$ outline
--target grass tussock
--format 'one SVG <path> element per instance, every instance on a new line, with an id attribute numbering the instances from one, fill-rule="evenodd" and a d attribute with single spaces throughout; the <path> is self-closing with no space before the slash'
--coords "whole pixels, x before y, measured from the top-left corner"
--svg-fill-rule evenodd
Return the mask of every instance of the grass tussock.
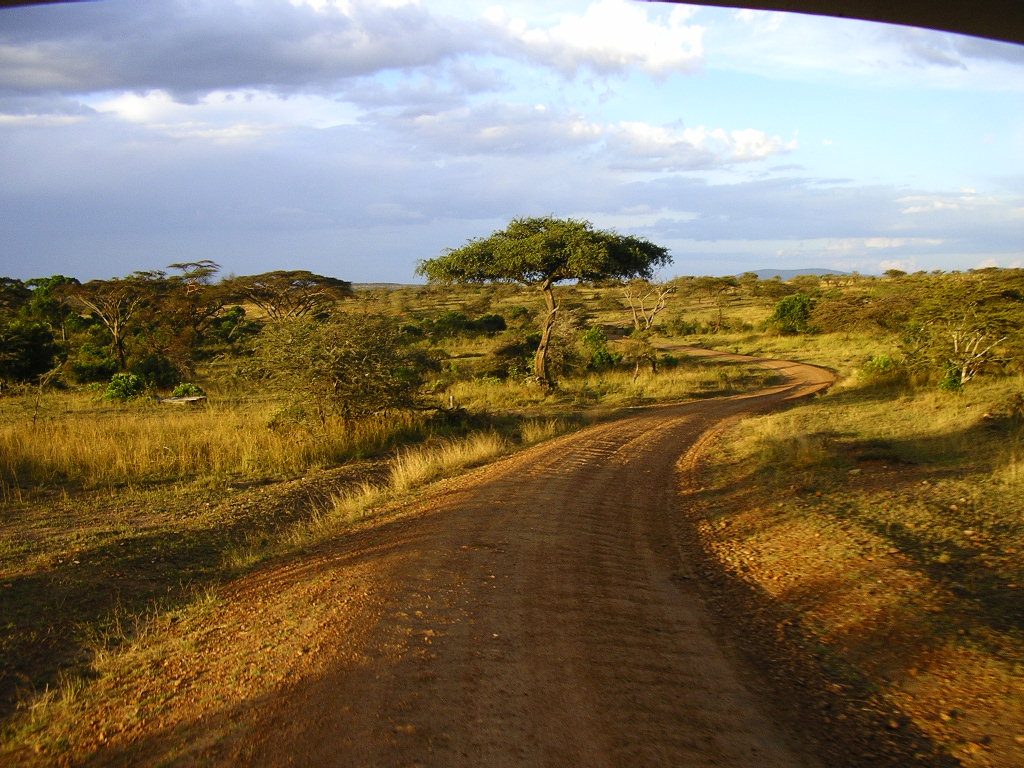
<path id="1" fill-rule="evenodd" d="M 471 436 L 465 439 L 446 441 L 436 446 L 428 446 L 403 450 L 393 462 L 390 480 L 390 487 L 393 492 L 401 493 L 425 484 L 446 474 L 483 463 L 507 452 L 510 446 L 507 440 L 496 434 L 488 432 Z"/>
<path id="2" fill-rule="evenodd" d="M 485 432 L 460 439 L 443 441 L 439 444 L 406 449 L 400 452 L 393 461 L 387 483 L 383 485 L 364 484 L 334 499 L 330 510 L 317 519 L 316 526 L 321 529 L 329 528 L 333 521 L 352 521 L 365 515 L 368 510 L 437 479 L 451 475 L 465 469 L 485 463 L 509 452 L 512 446 L 507 439 L 493 432 Z"/>

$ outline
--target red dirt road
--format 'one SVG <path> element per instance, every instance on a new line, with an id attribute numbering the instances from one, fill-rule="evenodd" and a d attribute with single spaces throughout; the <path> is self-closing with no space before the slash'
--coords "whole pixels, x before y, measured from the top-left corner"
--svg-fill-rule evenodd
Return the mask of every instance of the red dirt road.
<path id="1" fill-rule="evenodd" d="M 218 625 L 205 636 L 178 704 L 169 704 L 161 730 L 128 734 L 120 749 L 98 749 L 96 762 L 250 765 L 429 766 L 811 766 L 819 764 L 768 715 L 754 677 L 715 633 L 682 547 L 678 484 L 704 436 L 740 414 L 765 410 L 828 387 L 833 376 L 820 368 L 768 361 L 788 383 L 759 393 L 649 409 L 554 440 L 437 486 L 396 515 L 362 528 L 333 545 L 246 578 L 227 594 Z M 188 714 L 189 686 L 208 686 L 219 679 L 212 655 L 263 654 L 280 677 L 236 684 L 248 692 L 205 712 Z"/>

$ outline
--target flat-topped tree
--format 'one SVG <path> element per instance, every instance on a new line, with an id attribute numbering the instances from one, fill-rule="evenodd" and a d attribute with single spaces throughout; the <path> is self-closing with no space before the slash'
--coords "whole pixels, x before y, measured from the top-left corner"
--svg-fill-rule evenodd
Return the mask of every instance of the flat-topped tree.
<path id="1" fill-rule="evenodd" d="M 228 293 L 240 300 L 250 302 L 258 306 L 273 320 L 304 317 L 308 315 L 315 315 L 328 309 L 330 305 L 342 299 L 352 296 L 351 282 L 304 271 L 274 271 L 257 275 L 228 278 L 223 284 Z"/>
<path id="2" fill-rule="evenodd" d="M 416 271 L 432 282 L 464 283 L 509 282 L 538 287 L 544 294 L 547 312 L 535 358 L 535 374 L 539 383 L 547 388 L 554 385 L 547 363 L 548 348 L 558 309 L 553 290 L 555 283 L 573 280 L 590 281 L 652 277 L 654 269 L 670 262 L 671 257 L 666 249 L 641 238 L 595 229 L 590 221 L 547 217 L 513 219 L 506 228 L 485 238 L 471 240 L 460 248 L 447 250 L 442 256 L 420 262 Z"/>

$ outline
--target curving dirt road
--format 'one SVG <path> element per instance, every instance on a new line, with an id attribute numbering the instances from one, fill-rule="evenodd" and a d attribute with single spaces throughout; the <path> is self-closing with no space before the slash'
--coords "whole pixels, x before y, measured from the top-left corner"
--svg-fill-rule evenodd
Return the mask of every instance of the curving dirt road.
<path id="1" fill-rule="evenodd" d="M 244 580 L 226 598 L 226 615 L 204 642 L 209 653 L 240 654 L 297 646 L 280 679 L 200 717 L 169 717 L 162 733 L 134 736 L 122 759 L 234 765 L 455 766 L 818 766 L 766 713 L 755 679 L 715 635 L 680 544 L 677 482 L 704 435 L 742 414 L 768 409 L 828 387 L 833 377 L 821 368 L 767 360 L 788 383 L 759 393 L 643 410 L 533 448 L 438 487 L 395 516 L 355 532 L 341 543 Z M 192 670 L 192 685 L 200 684 L 214 662 L 200 661 Z M 100 750 L 97 760 L 118 763 L 117 754 Z"/>

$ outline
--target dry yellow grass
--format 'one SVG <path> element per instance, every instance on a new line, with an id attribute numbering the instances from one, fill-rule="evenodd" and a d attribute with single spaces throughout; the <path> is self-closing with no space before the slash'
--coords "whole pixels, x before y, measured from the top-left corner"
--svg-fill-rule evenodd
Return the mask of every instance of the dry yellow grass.
<path id="1" fill-rule="evenodd" d="M 349 422 L 336 419 L 314 429 L 290 425 L 271 427 L 278 405 L 268 402 L 211 404 L 200 408 L 183 408 L 147 402 L 110 405 L 84 394 L 51 396 L 35 411 L 6 402 L 6 417 L 0 427 L 0 488 L 5 499 L 16 497 L 22 489 L 43 486 L 77 486 L 90 488 L 179 479 L 300 475 L 307 468 L 381 451 L 404 435 L 422 429 L 426 416 L 412 413 L 391 413 Z"/>

